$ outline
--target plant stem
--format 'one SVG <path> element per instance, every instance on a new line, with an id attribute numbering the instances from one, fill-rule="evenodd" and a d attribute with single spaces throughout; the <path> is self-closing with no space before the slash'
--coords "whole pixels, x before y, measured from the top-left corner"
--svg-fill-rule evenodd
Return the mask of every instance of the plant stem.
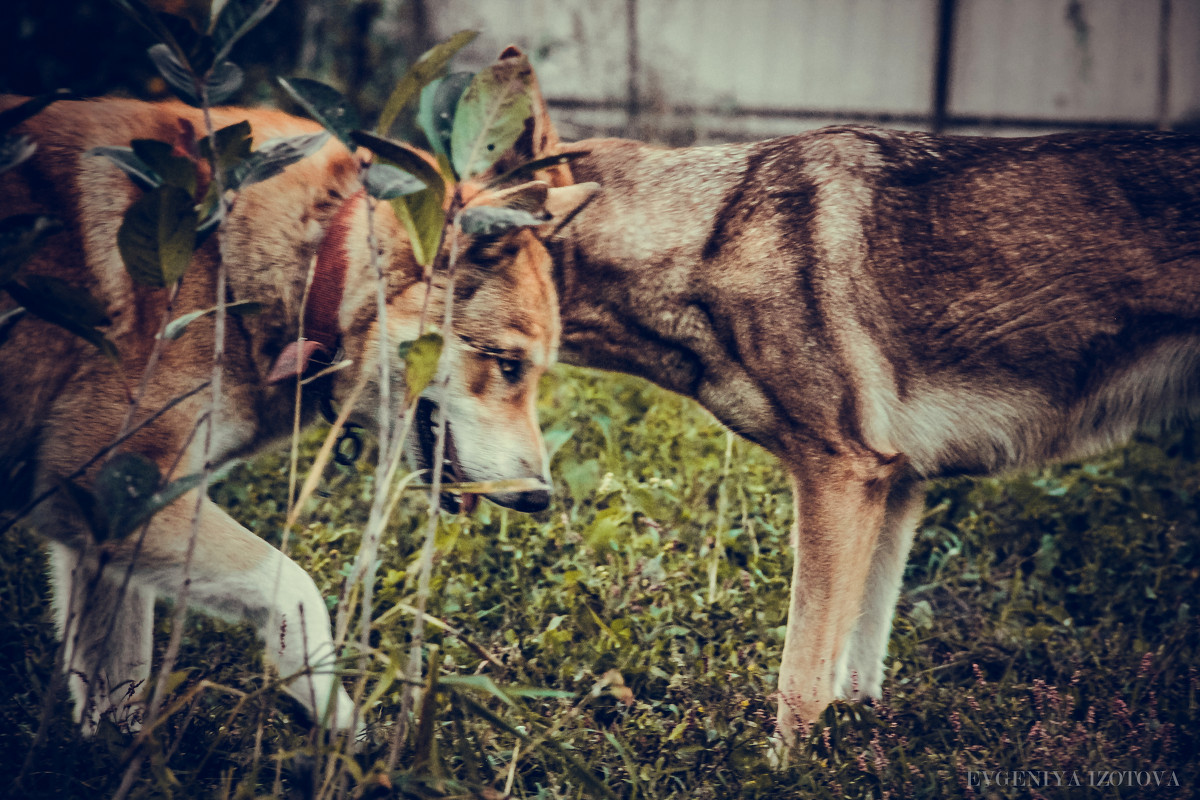
<path id="1" fill-rule="evenodd" d="M 180 403 L 209 387 L 210 383 L 206 381 L 185 393 L 175 397 L 145 419 L 101 449 L 69 474 L 58 484 L 44 491 L 20 508 L 12 518 L 0 524 L 0 535 L 4 534 L 43 502 L 51 497 L 59 491 L 63 483 L 74 480 L 82 475 L 99 460 Z"/>
<path id="2" fill-rule="evenodd" d="M 169 289 L 166 304 L 153 345 L 142 374 L 137 391 L 130 400 L 127 410 L 118 432 L 118 438 L 124 435 L 132 421 L 134 415 L 148 389 L 152 375 L 156 369 L 166 341 L 164 334 L 167 326 L 170 322 L 175 302 L 181 283 L 181 279 L 175 281 Z"/>
<path id="3" fill-rule="evenodd" d="M 431 589 L 432 568 L 440 510 L 440 498 L 447 426 L 447 412 L 442 406 L 439 415 L 434 452 L 434 461 L 431 478 L 429 520 L 419 562 L 418 589 L 414 604 L 415 611 L 408 660 L 404 674 L 406 685 L 387 764 L 388 771 L 394 770 L 399 760 L 400 751 L 407 737 L 408 719 L 416 702 L 416 688 L 420 683 L 425 623 L 424 615 Z M 445 336 L 449 336 L 452 329 L 455 268 L 458 256 L 460 220 L 456 202 L 452 207 L 453 220 L 450 230 L 450 253 L 447 270 L 442 327 Z"/>
<path id="4" fill-rule="evenodd" d="M 166 695 L 168 682 L 180 649 L 187 614 L 191 567 L 200 530 L 201 516 L 212 472 L 214 433 L 220 414 L 225 341 L 227 264 L 218 255 L 215 292 L 214 347 L 210 385 L 210 399 L 205 428 L 201 474 L 189 537 L 184 557 L 171 634 L 144 722 L 144 730 L 135 741 L 136 753 L 127 768 L 121 784 L 113 800 L 124 800 L 131 788 L 145 758 L 147 734 L 153 730 Z M 217 236 L 228 217 L 231 206 L 225 198 L 224 186 L 215 148 L 210 148 L 210 163 L 219 201 L 224 207 L 222 221 L 218 227 Z M 206 134 L 215 142 L 215 127 L 212 120 L 205 81 L 197 80 Z"/>
<path id="5" fill-rule="evenodd" d="M 717 585 L 717 576 L 720 561 L 725 558 L 725 549 L 723 543 L 726 522 L 728 502 L 728 479 L 731 465 L 734 437 L 732 431 L 726 431 L 726 443 L 721 480 L 718 492 L 717 517 L 714 529 L 708 569 L 708 591 L 707 600 L 709 605 L 716 603 Z"/>

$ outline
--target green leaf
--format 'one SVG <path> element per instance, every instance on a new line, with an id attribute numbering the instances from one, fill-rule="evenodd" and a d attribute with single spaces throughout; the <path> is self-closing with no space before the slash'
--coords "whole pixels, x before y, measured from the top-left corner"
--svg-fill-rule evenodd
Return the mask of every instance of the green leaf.
<path id="1" fill-rule="evenodd" d="M 0 133 L 7 132 L 22 122 L 36 115 L 49 105 L 61 99 L 65 99 L 71 96 L 67 90 L 60 90 L 55 93 L 37 96 L 17 105 L 0 112 Z"/>
<path id="2" fill-rule="evenodd" d="M 458 218 L 462 231 L 470 235 L 495 236 L 515 228 L 535 226 L 542 224 L 547 220 L 522 209 L 491 206 L 477 206 L 463 210 Z"/>
<path id="3" fill-rule="evenodd" d="M 124 521 L 124 525 L 118 529 L 118 535 L 126 535 L 136 530 L 149 521 L 153 515 L 188 492 L 200 486 L 204 476 L 200 474 L 193 474 L 173 481 L 154 493 L 142 503 L 140 507 Z"/>
<path id="4" fill-rule="evenodd" d="M 543 436 L 548 458 L 551 460 L 561 447 L 574 436 L 576 429 L 572 428 L 568 429 L 559 427 L 555 427 L 545 432 Z"/>
<path id="5" fill-rule="evenodd" d="M 131 517 L 157 491 L 160 478 L 158 466 L 142 455 L 134 453 L 119 453 L 100 469 L 93 484 L 93 495 L 96 501 L 97 518 L 105 523 L 105 539 L 122 536 L 123 522 Z"/>
<path id="6" fill-rule="evenodd" d="M 205 137 L 198 142 L 198 149 L 202 157 L 213 160 L 213 144 L 215 141 L 215 161 L 218 168 L 224 176 L 239 163 L 250 156 L 252 151 L 251 126 L 248 119 L 216 130 L 211 137 Z"/>
<path id="7" fill-rule="evenodd" d="M 222 104 L 234 96 L 244 83 L 244 72 L 234 63 L 228 60 L 217 63 L 210 71 L 205 84 L 207 96 L 207 102 L 211 105 Z"/>
<path id="8" fill-rule="evenodd" d="M 169 340 L 178 339 L 192 322 L 202 317 L 216 312 L 216 306 L 206 309 L 198 310 L 187 313 L 169 322 L 163 331 L 162 338 Z M 251 316 L 262 312 L 263 304 L 255 301 L 240 301 L 226 305 L 226 312 L 241 316 Z"/>
<path id="9" fill-rule="evenodd" d="M 120 361 L 115 345 L 109 340 L 95 326 L 107 324 L 109 320 L 102 304 L 81 287 L 72 286 L 61 280 L 47 276 L 31 275 L 18 282 L 10 282 L 3 287 L 13 298 L 31 314 L 60 327 L 94 345 L 107 357 L 115 363 Z"/>
<path id="10" fill-rule="evenodd" d="M 464 179 L 484 172 L 507 150 L 516 142 L 532 112 L 532 98 L 533 74 L 527 58 L 523 56 L 494 63 L 477 74 L 458 102 L 451 139 L 451 161 L 458 175 Z"/>
<path id="11" fill-rule="evenodd" d="M 207 71 L 205 76 L 195 76 L 190 68 L 165 44 L 159 43 L 150 47 L 147 52 L 159 73 L 183 100 L 195 106 L 201 106 L 205 99 L 210 106 L 225 102 L 241 88 L 244 80 L 244 72 L 235 64 L 227 60 L 216 63 Z M 202 98 L 199 93 L 200 80 L 207 98 Z"/>
<path id="12" fill-rule="evenodd" d="M 39 275 L 31 275 L 22 279 L 23 285 L 32 292 L 53 302 L 60 312 L 83 325 L 92 326 L 105 325 L 110 322 L 103 304 L 82 287 L 74 286 L 54 277 Z"/>
<path id="13" fill-rule="evenodd" d="M 200 484 L 203 475 L 190 475 L 172 482 L 159 489 L 161 478 L 158 467 L 144 456 L 134 453 L 121 453 L 112 458 L 98 473 L 93 485 L 97 520 L 104 524 L 108 539 L 123 539 L 149 521 L 154 514 Z"/>
<path id="14" fill-rule="evenodd" d="M 18 166 L 33 156 L 38 146 L 30 137 L 23 135 L 1 135 L 0 140 L 0 173 L 6 172 Z"/>
<path id="15" fill-rule="evenodd" d="M 443 205 L 445 194 L 445 182 L 440 172 L 418 150 L 403 142 L 377 136 L 361 130 L 354 130 L 351 135 L 356 143 L 371 150 L 382 159 L 403 169 L 426 183 L 428 188 L 390 201 L 396 214 L 408 232 L 416 260 L 423 266 L 428 266 L 436 257 L 445 225 Z"/>
<path id="16" fill-rule="evenodd" d="M 16 321 L 27 314 L 27 309 L 19 305 L 0 312 L 0 346 L 2 346 L 8 338 Z M 0 493 L 0 500 L 4 496 Z"/>
<path id="17" fill-rule="evenodd" d="M 505 686 L 502 691 L 512 697 L 521 697 L 537 699 L 551 698 L 558 699 L 574 699 L 578 696 L 575 692 L 537 687 L 527 687 Z"/>
<path id="18" fill-rule="evenodd" d="M 621 757 L 625 765 L 626 772 L 633 786 L 633 796 L 641 795 L 643 791 L 638 775 L 638 771 L 636 762 L 629 750 L 618 738 L 615 734 L 610 731 L 605 731 L 605 737 L 618 753 Z"/>
<path id="19" fill-rule="evenodd" d="M 210 23 L 208 34 L 212 37 L 215 54 L 215 63 L 219 63 L 227 57 L 234 44 L 254 27 L 274 9 L 280 0 L 227 0 Z"/>
<path id="20" fill-rule="evenodd" d="M 205 309 L 187 313 L 169 322 L 163 331 L 161 338 L 172 340 L 178 339 L 184 331 L 193 321 L 214 311 L 214 309 Z"/>
<path id="21" fill-rule="evenodd" d="M 478 31 L 464 30 L 456 33 L 446 40 L 427 51 L 416 60 L 397 84 L 386 103 L 377 127 L 377 132 L 381 135 L 387 135 L 399 114 L 415 95 L 441 74 L 455 54 L 477 37 Z"/>
<path id="22" fill-rule="evenodd" d="M 246 159 L 236 166 L 231 172 L 228 188 L 242 188 L 268 179 L 283 172 L 285 168 L 320 150 L 330 138 L 330 133 L 325 130 L 313 133 L 269 140 L 265 142 Z"/>
<path id="23" fill-rule="evenodd" d="M 489 694 L 510 706 L 515 706 L 515 701 L 499 688 L 490 676 L 484 675 L 444 675 L 439 677 L 438 682 L 439 687 L 468 688 Z"/>
<path id="24" fill-rule="evenodd" d="M 128 272 L 135 281 L 149 286 L 164 287 L 173 283 L 185 273 L 192 256 L 198 220 L 191 196 L 184 190 L 174 186 L 163 185 L 147 193 L 133 203 L 127 211 L 117 236 L 118 246 Z"/>
<path id="25" fill-rule="evenodd" d="M 443 336 L 439 333 L 431 332 L 425 334 L 407 346 L 402 352 L 406 367 L 405 377 L 407 388 L 407 401 L 410 405 L 429 385 L 437 374 L 438 364 L 443 346 Z"/>
<path id="26" fill-rule="evenodd" d="M 353 130 L 350 135 L 353 143 L 365 147 L 383 159 L 399 167 L 417 178 L 430 187 L 444 183 L 440 173 L 421 151 L 404 142 L 378 136 L 362 130 Z"/>
<path id="27" fill-rule="evenodd" d="M 162 183 L 162 178 L 153 169 L 134 153 L 131 148 L 106 146 L 100 146 L 87 151 L 85 155 L 107 157 L 129 177 L 137 187 L 147 191 L 154 189 Z"/>
<path id="28" fill-rule="evenodd" d="M 21 306 L 15 306 L 0 313 L 0 330 L 4 329 L 8 326 L 27 313 L 27 309 Z"/>
<path id="29" fill-rule="evenodd" d="M 54 217 L 34 214 L 23 214 L 10 216 L 0 220 L 0 286 L 11 280 L 18 270 L 41 246 L 47 238 L 62 229 L 62 223 Z"/>
<path id="30" fill-rule="evenodd" d="M 143 139 L 136 139 L 131 142 L 133 153 L 160 178 L 162 183 L 183 189 L 190 195 L 194 195 L 196 188 L 196 167 L 192 160 L 182 156 L 175 155 L 171 144 L 157 140 Z"/>
<path id="31" fill-rule="evenodd" d="M 332 87 L 318 81 L 301 78 L 278 78 L 278 82 L 287 93 L 311 116 L 324 127 L 336 136 L 352 153 L 355 148 L 350 133 L 360 127 L 358 116 L 343 95 Z"/>
<path id="32" fill-rule="evenodd" d="M 408 233 L 415 259 L 421 266 L 428 266 L 433 263 L 439 250 L 445 225 L 444 206 L 444 184 L 439 181 L 437 184 L 418 192 L 390 201 L 393 209 Z"/>
<path id="33" fill-rule="evenodd" d="M 222 178 L 221 185 L 227 189 L 237 189 L 237 171 L 252 154 L 251 124 L 246 120 L 216 130 L 211 137 L 206 136 L 196 144 L 199 154 L 211 163 L 215 161 L 217 169 Z M 220 224 L 224 210 L 219 198 L 217 181 L 211 181 L 199 207 L 200 222 L 197 229 L 198 238 L 197 245 Z"/>
<path id="34" fill-rule="evenodd" d="M 474 73 L 466 72 L 456 72 L 434 82 L 422 90 L 418 108 L 417 121 L 435 154 L 440 157 L 449 158 L 455 112 L 460 98 L 474 77 Z"/>
<path id="35" fill-rule="evenodd" d="M 504 720 L 473 697 L 464 693 L 456 694 L 468 709 L 488 722 L 494 727 L 515 737 L 525 742 L 530 742 L 531 738 L 528 734 Z M 476 677 L 474 676 L 442 676 L 439 680 L 439 684 L 449 688 L 456 688 L 454 683 L 447 682 L 447 678 L 456 677 Z"/>
<path id="36" fill-rule="evenodd" d="M 186 668 L 174 671 L 169 675 L 165 686 L 165 690 L 168 694 L 175 691 L 189 676 L 196 668 Z"/>
<path id="37" fill-rule="evenodd" d="M 373 163 L 367 168 L 364 180 L 364 184 L 367 191 L 371 196 L 381 200 L 390 200 L 419 191 L 425 188 L 426 184 L 411 174 L 393 165 L 384 163 Z"/>
<path id="38" fill-rule="evenodd" d="M 563 466 L 560 471 L 563 480 L 568 486 L 572 500 L 576 506 L 580 505 L 584 502 L 592 499 L 594 493 L 601 483 L 604 472 L 596 458 L 583 461 L 575 462 Z"/>
<path id="39" fill-rule="evenodd" d="M 160 75 L 179 96 L 190 104 L 198 105 L 200 101 L 197 88 L 197 78 L 193 73 L 191 69 L 177 54 L 174 50 L 164 43 L 158 43 L 148 48 L 147 53 Z"/>

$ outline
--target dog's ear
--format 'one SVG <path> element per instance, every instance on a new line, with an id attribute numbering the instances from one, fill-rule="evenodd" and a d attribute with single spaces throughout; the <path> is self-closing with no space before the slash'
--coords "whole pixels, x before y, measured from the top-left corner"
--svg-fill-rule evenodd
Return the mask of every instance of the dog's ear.
<path id="1" fill-rule="evenodd" d="M 508 207 L 537 214 L 543 214 L 551 188 L 543 181 L 534 180 L 515 186 L 498 190 L 483 191 L 467 200 L 464 207 L 483 206 Z"/>
<path id="2" fill-rule="evenodd" d="M 539 228 L 539 235 L 544 238 L 552 236 L 601 190 L 600 184 L 593 182 L 550 188 L 547 194 L 543 210 L 551 217 L 549 222 Z"/>
<path id="3" fill-rule="evenodd" d="M 523 131 L 510 151 L 501 159 L 504 163 L 498 163 L 496 174 L 501 174 L 528 161 L 556 155 L 561 151 L 561 142 L 550 118 L 547 106 L 535 73 L 531 70 L 531 82 L 532 112 Z M 535 176 L 554 187 L 567 186 L 573 182 L 569 166 L 565 164 L 541 170 Z M 499 61 L 527 58 L 519 47 L 510 44 L 499 56 Z"/>

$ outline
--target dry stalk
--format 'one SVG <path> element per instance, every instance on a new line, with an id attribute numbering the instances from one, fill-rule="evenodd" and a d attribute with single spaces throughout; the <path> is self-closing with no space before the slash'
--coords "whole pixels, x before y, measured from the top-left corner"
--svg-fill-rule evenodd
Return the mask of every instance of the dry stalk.
<path id="1" fill-rule="evenodd" d="M 431 589 L 431 578 L 440 508 L 440 499 L 446 435 L 446 413 L 444 408 L 439 416 L 435 439 L 434 456 L 430 488 L 430 511 L 426 534 L 419 560 L 418 588 L 414 606 L 415 611 L 408 659 L 404 672 L 404 687 L 400 714 L 396 725 L 387 763 L 387 771 L 394 770 L 399 760 L 400 752 L 408 732 L 408 720 L 417 699 L 416 694 L 420 685 L 425 619 L 424 615 Z M 455 269 L 458 254 L 460 218 L 452 206 L 453 220 L 450 230 L 450 252 L 447 270 L 442 327 L 447 336 L 452 329 Z"/>
<path id="2" fill-rule="evenodd" d="M 187 546 L 184 557 L 171 634 L 146 715 L 143 730 L 135 741 L 136 754 L 129 764 L 113 800 L 125 800 L 145 759 L 145 744 L 158 719 L 167 691 L 167 684 L 180 648 L 187 611 L 191 567 L 199 534 L 201 516 L 212 471 L 214 432 L 219 420 L 225 343 L 227 266 L 223 258 L 217 257 L 216 300 L 214 323 L 214 347 L 210 387 L 210 398 L 205 429 L 201 475 Z M 226 220 L 232 205 L 225 196 L 223 180 L 215 148 L 210 148 L 210 161 L 214 185 Z M 215 129 L 212 119 L 206 86 L 199 85 L 201 104 L 206 133 L 215 142 Z M 220 237 L 220 225 L 216 234 Z"/>

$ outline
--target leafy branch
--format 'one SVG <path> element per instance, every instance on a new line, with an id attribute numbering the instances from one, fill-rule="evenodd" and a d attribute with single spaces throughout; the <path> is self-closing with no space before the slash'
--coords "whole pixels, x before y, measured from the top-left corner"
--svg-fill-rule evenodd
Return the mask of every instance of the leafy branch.
<path id="1" fill-rule="evenodd" d="M 452 331 L 454 284 L 462 234 L 493 236 L 514 228 L 539 225 L 545 219 L 520 206 L 521 189 L 510 192 L 514 205 L 472 205 L 472 200 L 498 160 L 515 145 L 531 114 L 532 71 L 525 56 L 504 59 L 475 75 L 456 73 L 439 78 L 454 54 L 475 36 L 463 31 L 422 56 L 396 85 L 375 133 L 359 129 L 345 99 L 334 88 L 308 79 L 280 79 L 280 85 L 295 101 L 343 143 L 360 145 L 374 152 L 374 160 L 362 175 L 368 195 L 368 235 L 372 233 L 370 213 L 375 202 L 388 202 L 407 231 L 416 261 L 426 268 L 426 305 L 433 293 L 432 268 L 447 235 L 447 260 L 443 271 L 441 331 Z M 401 451 L 413 421 L 417 398 L 436 377 L 442 345 L 441 334 L 426 332 L 427 318 L 423 312 L 416 342 L 402 344 L 407 392 L 400 409 L 400 434 L 390 439 L 386 391 L 380 397 L 381 446 L 372 504 L 360 548 L 342 594 L 334 641 L 343 642 L 348 623 L 349 601 L 361 586 L 363 652 L 370 648 L 372 594 L 378 543 L 399 493 L 410 484 L 412 475 L 396 483 Z M 394 727 L 387 771 L 393 771 L 410 733 L 410 716 L 420 706 L 422 725 L 416 732 L 418 743 L 426 738 L 429 702 L 420 703 L 425 628 L 438 526 L 446 434 L 445 414 L 438 417 L 431 474 L 428 523 L 418 562 L 418 588 L 411 607 L 414 617 L 407 661 L 402 671 L 402 705 Z M 430 144 L 434 157 L 386 135 L 400 112 L 419 96 L 417 121 Z M 378 330 L 386 329 L 382 296 L 386 277 L 375 262 L 380 301 Z M 506 181 L 550 164 L 543 160 L 504 174 Z M 389 383 L 385 364 L 380 363 L 382 388 Z M 437 667 L 430 662 L 430 681 Z M 301 498 L 311 487 L 311 474 Z M 362 697 L 361 681 L 355 702 Z"/>

